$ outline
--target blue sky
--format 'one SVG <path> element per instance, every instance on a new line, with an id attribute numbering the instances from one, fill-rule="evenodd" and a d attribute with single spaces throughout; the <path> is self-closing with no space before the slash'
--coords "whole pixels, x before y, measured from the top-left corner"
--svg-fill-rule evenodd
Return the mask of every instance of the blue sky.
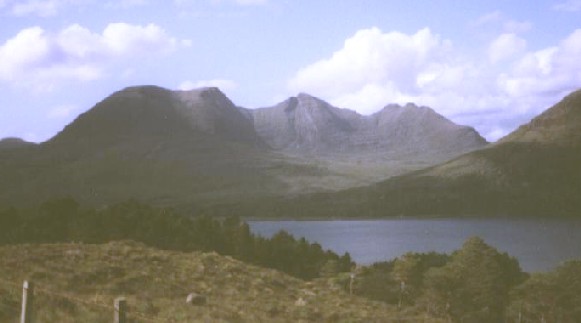
<path id="1" fill-rule="evenodd" d="M 132 0 L 118 1 L 76 0 L 0 0 L 0 138 L 14 136 L 37 142 L 49 139 L 76 117 L 110 94 L 127 86 L 151 84 L 173 89 L 186 89 L 204 86 L 219 86 L 236 104 L 250 108 L 270 106 L 300 92 L 307 92 L 340 107 L 370 114 L 390 103 L 412 102 L 429 106 L 457 123 L 473 126 L 489 140 L 496 140 L 549 107 L 571 91 L 581 87 L 581 0 L 509 1 L 488 1 L 286 0 Z"/>

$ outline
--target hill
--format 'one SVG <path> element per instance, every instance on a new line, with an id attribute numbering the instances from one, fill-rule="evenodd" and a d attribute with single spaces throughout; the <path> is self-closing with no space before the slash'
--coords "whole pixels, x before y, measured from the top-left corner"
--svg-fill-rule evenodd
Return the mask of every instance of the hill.
<path id="1" fill-rule="evenodd" d="M 128 301 L 130 319 L 160 321 L 190 322 L 195 321 L 236 322 L 382 322 L 399 317 L 393 306 L 349 295 L 338 286 L 329 285 L 327 281 L 306 282 L 275 271 L 249 265 L 239 261 L 213 253 L 162 251 L 132 242 L 114 242 L 100 245 L 76 244 L 25 245 L 0 247 L 0 272 L 2 276 L 0 283 L 0 318 L 4 321 L 16 320 L 19 313 L 20 284 L 26 278 L 36 283 L 35 311 L 37 319 L 44 322 L 110 322 L 113 311 L 112 306 L 114 298 L 124 294 Z M 186 304 L 186 298 L 192 292 L 204 297 L 199 305 Z M 414 319 L 411 315 L 405 319 Z"/>
<path id="2" fill-rule="evenodd" d="M 0 140 L 0 150 L 9 149 L 19 148 L 23 148 L 32 146 L 36 145 L 34 143 L 28 142 L 20 138 L 8 137 L 10 138 L 4 138 Z"/>
<path id="3" fill-rule="evenodd" d="M 389 179 L 369 187 L 352 189 L 336 193 L 314 195 L 304 199 L 291 201 L 284 206 L 277 207 L 288 216 L 298 215 L 317 216 L 355 216 L 444 215 L 465 215 L 578 216 L 581 212 L 581 129 L 581 91 L 576 91 L 543 113 L 498 142 L 483 149 L 469 153 L 443 164 Z"/>

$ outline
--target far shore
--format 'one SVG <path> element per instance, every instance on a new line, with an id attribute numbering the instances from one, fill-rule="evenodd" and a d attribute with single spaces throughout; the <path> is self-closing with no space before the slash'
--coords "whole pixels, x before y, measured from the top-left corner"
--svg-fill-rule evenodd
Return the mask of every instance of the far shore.
<path id="1" fill-rule="evenodd" d="M 264 217 L 259 216 L 247 217 L 241 217 L 242 220 L 246 222 L 252 221 L 253 222 L 261 221 L 265 222 L 270 221 L 274 222 L 285 221 L 350 221 L 382 221 L 405 220 L 447 220 L 451 219 L 466 220 L 472 219 L 481 220 L 488 220 L 490 219 L 503 220 L 572 220 L 581 219 L 575 216 L 548 216 L 544 217 L 538 216 L 531 216 L 497 215 L 435 215 L 396 216 L 376 217 L 325 217 L 321 216 L 287 217 L 283 217 L 279 218 L 275 217 Z"/>

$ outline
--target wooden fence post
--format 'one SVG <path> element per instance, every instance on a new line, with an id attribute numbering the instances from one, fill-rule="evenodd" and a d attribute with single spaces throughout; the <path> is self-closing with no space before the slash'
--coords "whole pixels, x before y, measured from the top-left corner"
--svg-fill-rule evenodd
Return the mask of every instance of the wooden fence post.
<path id="1" fill-rule="evenodd" d="M 20 323 L 29 323 L 33 322 L 33 314 L 34 292 L 34 287 L 33 283 L 28 281 L 24 281 L 23 286 L 22 303 L 21 318 Z"/>
<path id="2" fill-rule="evenodd" d="M 126 314 L 127 306 L 126 299 L 123 297 L 119 297 L 114 300 L 114 323 L 126 323 Z"/>

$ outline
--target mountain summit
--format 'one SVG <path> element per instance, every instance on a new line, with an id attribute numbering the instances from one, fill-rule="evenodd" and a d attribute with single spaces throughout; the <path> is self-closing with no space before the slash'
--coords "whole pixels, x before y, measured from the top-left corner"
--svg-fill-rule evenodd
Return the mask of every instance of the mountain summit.
<path id="1" fill-rule="evenodd" d="M 336 108 L 317 98 L 303 93 L 282 102 L 273 107 L 251 110 L 252 115 L 257 132 L 273 149 L 292 151 L 321 151 L 325 152 L 340 151 L 345 147 L 349 137 L 356 129 L 356 125 L 349 123 L 357 119 L 355 112 L 350 114 L 351 119 L 345 117 L 349 112 Z"/>
<path id="2" fill-rule="evenodd" d="M 126 88 L 111 95 L 99 103 L 93 108 L 81 115 L 56 136 L 49 141 L 52 144 L 82 143 L 89 145 L 93 148 L 116 144 L 122 141 L 127 141 L 148 139 L 153 142 L 161 140 L 175 140 L 181 137 L 207 135 L 219 137 L 225 140 L 255 144 L 262 143 L 254 131 L 253 126 L 224 94 L 218 88 L 205 88 L 189 91 L 171 91 L 155 86 L 140 86 Z"/>

